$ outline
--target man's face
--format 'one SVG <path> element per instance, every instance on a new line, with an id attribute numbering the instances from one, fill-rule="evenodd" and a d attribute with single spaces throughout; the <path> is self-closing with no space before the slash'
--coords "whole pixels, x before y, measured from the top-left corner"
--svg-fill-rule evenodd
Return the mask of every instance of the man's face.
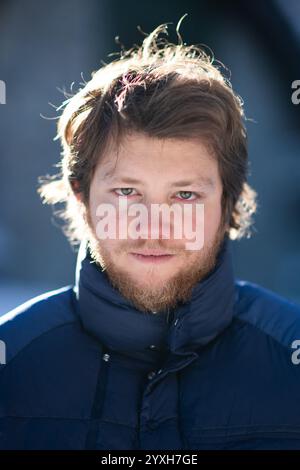
<path id="1" fill-rule="evenodd" d="M 168 139 L 151 138 L 141 133 L 132 133 L 124 138 L 118 150 L 112 149 L 99 161 L 91 182 L 87 212 L 90 249 L 93 257 L 105 270 L 112 284 L 141 311 L 164 311 L 174 307 L 180 302 L 186 302 L 190 297 L 193 286 L 212 270 L 221 243 L 224 237 L 224 229 L 221 225 L 221 207 L 222 185 L 216 160 L 209 154 L 205 145 L 198 140 Z M 169 219 L 170 237 L 165 239 L 162 235 L 163 222 L 159 222 L 156 238 L 151 235 L 151 208 L 153 204 L 165 204 L 170 205 L 177 203 L 184 214 L 186 204 L 190 206 L 192 227 L 196 228 L 196 204 L 204 204 L 204 226 L 200 224 L 205 243 L 201 249 L 187 249 L 187 239 L 184 232 L 180 239 L 174 233 L 174 219 Z M 97 235 L 97 226 L 99 219 L 97 208 L 104 203 L 112 205 L 118 218 L 120 199 L 127 202 L 128 207 L 132 204 L 143 204 L 148 211 L 150 223 L 140 231 L 141 237 L 136 239 L 129 235 L 123 239 L 117 234 L 116 238 L 100 239 Z M 133 220 L 132 215 L 127 221 Z"/>

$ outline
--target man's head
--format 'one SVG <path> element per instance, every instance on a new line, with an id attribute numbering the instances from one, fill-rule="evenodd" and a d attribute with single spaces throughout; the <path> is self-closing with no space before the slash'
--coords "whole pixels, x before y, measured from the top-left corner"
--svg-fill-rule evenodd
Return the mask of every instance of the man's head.
<path id="1" fill-rule="evenodd" d="M 158 34 L 167 30 L 162 24 L 145 39 L 142 46 L 122 53 L 122 57 L 99 69 L 85 86 L 67 102 L 59 121 L 58 132 L 63 148 L 62 172 L 58 180 L 43 185 L 40 192 L 46 201 L 52 203 L 65 201 L 70 238 L 74 241 L 88 240 L 92 256 L 106 271 L 112 283 L 141 310 L 164 310 L 189 299 L 194 285 L 212 270 L 225 233 L 232 238 L 239 238 L 248 233 L 255 206 L 255 193 L 247 183 L 247 156 L 246 133 L 243 123 L 242 102 L 209 57 L 196 46 L 175 45 L 157 40 Z M 200 203 L 204 205 L 204 247 L 199 250 L 186 250 L 184 236 L 178 239 L 172 236 L 168 239 L 162 238 L 160 230 L 157 240 L 148 236 L 137 239 L 98 239 L 97 234 L 97 206 L 108 203 L 118 211 L 117 205 L 124 196 L 130 204 L 139 203 L 150 209 L 153 204 L 179 204 L 182 208 Z M 154 258 L 153 254 L 169 254 L 169 256 Z M 148 259 L 142 255 L 152 254 Z"/>

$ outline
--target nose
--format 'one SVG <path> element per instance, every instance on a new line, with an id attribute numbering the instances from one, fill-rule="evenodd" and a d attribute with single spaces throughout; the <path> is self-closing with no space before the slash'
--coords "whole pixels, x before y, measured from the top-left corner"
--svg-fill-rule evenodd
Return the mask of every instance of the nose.
<path id="1" fill-rule="evenodd" d="M 170 205 L 165 202 L 159 202 L 157 199 L 145 202 L 144 204 L 145 210 L 145 214 L 141 219 L 141 223 L 139 224 L 138 229 L 141 235 L 141 238 L 154 239 L 171 239 L 173 230 L 173 220 L 172 211 L 170 211 Z"/>

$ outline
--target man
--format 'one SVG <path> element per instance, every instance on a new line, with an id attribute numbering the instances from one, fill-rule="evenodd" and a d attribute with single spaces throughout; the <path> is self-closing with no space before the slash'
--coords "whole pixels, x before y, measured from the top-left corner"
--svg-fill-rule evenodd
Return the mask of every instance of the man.
<path id="1" fill-rule="evenodd" d="M 234 279 L 229 240 L 249 234 L 256 203 L 256 193 L 247 183 L 247 145 L 242 102 L 208 56 L 195 46 L 159 42 L 157 36 L 167 30 L 162 24 L 146 38 L 141 47 L 123 53 L 119 59 L 99 69 L 80 91 L 65 102 L 57 130 L 63 146 L 62 172 L 56 179 L 41 186 L 41 195 L 47 203 L 65 202 L 69 240 L 80 242 L 75 284 L 35 298 L 3 316 L 0 337 L 6 346 L 7 358 L 0 372 L 0 448 L 5 449 L 283 449 L 300 449 L 300 369 L 297 352 L 300 335 L 300 308 L 258 285 Z M 161 217 L 155 225 L 153 207 L 175 208 L 169 219 Z M 137 208 L 151 217 L 137 218 Z"/>

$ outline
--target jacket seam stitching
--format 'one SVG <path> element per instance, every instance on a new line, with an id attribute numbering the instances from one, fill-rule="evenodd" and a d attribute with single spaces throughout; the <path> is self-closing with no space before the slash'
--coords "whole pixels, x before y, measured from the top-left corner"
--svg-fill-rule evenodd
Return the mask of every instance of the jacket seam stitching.
<path id="1" fill-rule="evenodd" d="M 42 334 L 38 336 L 33 339 L 28 343 L 20 350 L 18 351 L 16 355 L 12 357 L 10 361 L 6 364 L 4 364 L 4 366 L 1 371 L 0 369 L 0 374 L 10 366 L 19 355 L 20 354 L 23 352 L 36 341 L 41 338 L 45 335 L 55 330 L 63 327 L 67 325 L 76 324 L 76 319 L 75 319 L 72 321 L 66 322 L 62 324 L 56 326 L 48 330 L 43 332 Z"/>
<path id="2" fill-rule="evenodd" d="M 244 319 L 238 318 L 240 317 L 235 317 L 236 320 L 247 325 L 249 325 L 257 330 L 262 334 L 269 337 L 270 338 L 275 342 L 281 346 L 281 347 L 290 352 L 290 347 L 287 345 L 281 342 L 275 337 L 271 334 L 261 328 L 257 325 L 252 323 L 251 322 Z"/>

